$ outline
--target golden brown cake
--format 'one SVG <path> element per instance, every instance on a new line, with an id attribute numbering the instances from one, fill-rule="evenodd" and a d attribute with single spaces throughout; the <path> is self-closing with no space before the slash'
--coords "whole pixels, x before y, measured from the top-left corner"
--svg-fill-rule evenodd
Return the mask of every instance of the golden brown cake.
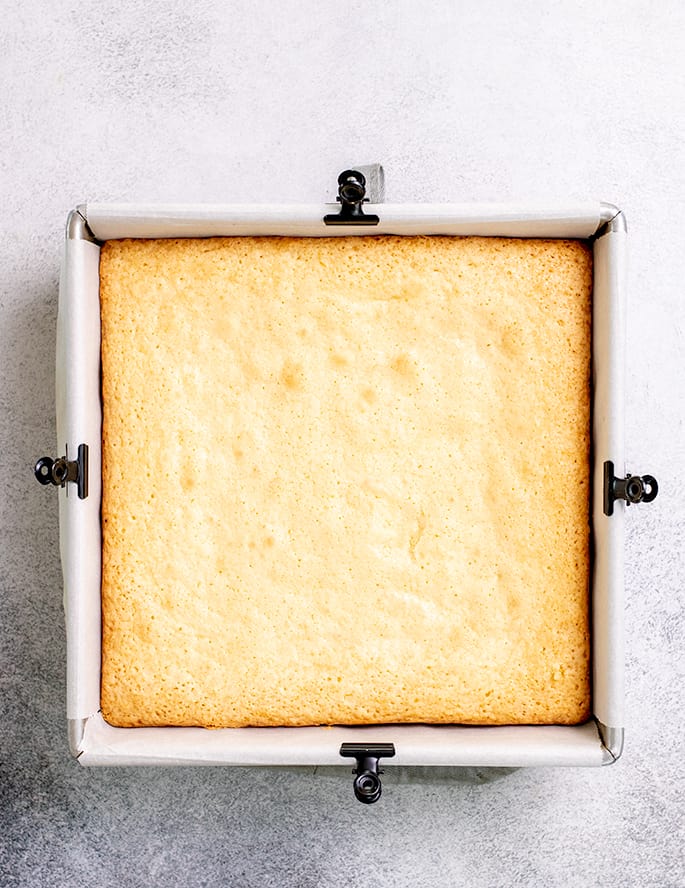
<path id="1" fill-rule="evenodd" d="M 101 256 L 103 439 L 103 612 L 102 709 L 106 721 L 119 726 L 160 725 L 234 726 L 432 722 L 487 724 L 578 723 L 590 714 L 588 595 L 591 251 L 581 242 L 483 238 L 481 237 L 233 238 L 107 242 Z"/>

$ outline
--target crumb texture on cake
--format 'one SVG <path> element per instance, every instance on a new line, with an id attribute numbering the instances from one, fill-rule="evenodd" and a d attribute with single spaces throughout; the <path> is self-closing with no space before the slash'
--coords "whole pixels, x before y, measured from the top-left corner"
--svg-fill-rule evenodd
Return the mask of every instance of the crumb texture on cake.
<path id="1" fill-rule="evenodd" d="M 101 255 L 103 442 L 103 601 L 102 712 L 111 724 L 226 726 L 440 722 L 474 724 L 579 723 L 590 715 L 588 587 L 591 251 L 578 241 L 367 236 L 342 238 L 228 238 L 106 242 Z"/>

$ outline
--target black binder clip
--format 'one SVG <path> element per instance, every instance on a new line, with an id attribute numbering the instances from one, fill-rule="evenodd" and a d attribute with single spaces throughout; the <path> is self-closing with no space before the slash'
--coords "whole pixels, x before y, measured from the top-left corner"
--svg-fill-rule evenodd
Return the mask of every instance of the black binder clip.
<path id="1" fill-rule="evenodd" d="M 366 177 L 358 170 L 345 170 L 338 176 L 338 195 L 337 200 L 341 205 L 340 214 L 328 214 L 324 216 L 323 220 L 326 225 L 376 225 L 380 222 L 377 214 L 364 214 L 362 204 L 369 201 L 366 195 Z"/>
<path id="2" fill-rule="evenodd" d="M 614 465 L 612 461 L 605 461 L 604 466 L 604 514 L 610 517 L 613 513 L 615 500 L 625 500 L 627 505 L 652 502 L 656 498 L 658 491 L 658 484 L 655 478 L 650 475 L 639 476 L 628 474 L 622 479 L 614 476 Z"/>
<path id="3" fill-rule="evenodd" d="M 356 775 L 353 783 L 353 787 L 356 798 L 362 803 L 369 804 L 375 803 L 380 797 L 382 789 L 380 775 L 384 772 L 378 767 L 378 762 L 381 757 L 393 757 L 395 753 L 394 743 L 379 743 L 375 744 L 355 743 L 343 743 L 340 748 L 340 755 L 344 757 L 354 757 L 357 761 L 357 768 L 352 772 Z"/>
<path id="4" fill-rule="evenodd" d="M 79 499 L 85 499 L 88 494 L 88 445 L 80 443 L 76 460 L 69 460 L 67 455 L 54 460 L 48 457 L 41 457 L 34 466 L 34 474 L 37 480 L 43 485 L 51 484 L 58 487 L 64 487 L 69 482 L 76 483 Z"/>

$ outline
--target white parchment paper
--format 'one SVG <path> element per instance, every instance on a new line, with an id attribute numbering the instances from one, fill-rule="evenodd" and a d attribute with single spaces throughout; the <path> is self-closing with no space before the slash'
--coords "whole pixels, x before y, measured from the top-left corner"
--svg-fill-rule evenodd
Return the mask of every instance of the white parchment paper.
<path id="1" fill-rule="evenodd" d="M 600 219 L 600 205 L 596 201 L 561 204 L 388 204 L 364 204 L 364 213 L 377 213 L 380 217 L 379 225 L 371 227 L 328 226 L 323 223 L 323 215 L 339 212 L 340 204 L 302 205 L 152 205 L 87 203 L 86 210 L 89 224 L 96 237 L 102 240 L 129 237 L 202 237 L 224 235 L 355 236 L 374 234 L 394 234 L 407 235 L 428 234 L 530 237 L 586 238 L 596 232 Z"/>
<path id="2" fill-rule="evenodd" d="M 73 751 L 84 765 L 145 764 L 341 765 L 340 743 L 366 740 L 395 743 L 397 765 L 512 767 L 540 765 L 601 765 L 612 759 L 601 743 L 595 722 L 576 727 L 517 726 L 491 727 L 404 725 L 349 727 L 206 729 L 198 728 L 115 728 L 105 723 L 99 711 L 101 622 L 100 601 L 101 539 L 100 527 L 101 417 L 100 391 L 99 246 L 84 239 L 67 240 L 60 292 L 57 353 L 57 408 L 58 448 L 75 455 L 79 443 L 90 445 L 89 498 L 78 500 L 73 484 L 60 491 L 60 532 L 64 577 L 68 653 L 68 716 L 70 720 Z M 87 205 L 88 225 L 97 238 L 256 235 L 348 236 L 374 233 L 567 237 L 590 238 L 600 223 L 600 204 L 589 203 L 556 207 L 505 205 L 377 205 L 382 224 L 372 229 L 328 228 L 321 219 L 332 206 L 192 206 Z M 617 370 L 623 359 L 622 302 L 625 235 L 617 231 L 598 240 L 595 250 L 595 406 L 596 466 L 607 457 L 622 467 L 622 373 Z M 622 725 L 622 503 L 609 523 L 598 512 L 596 483 L 594 514 L 598 547 L 595 575 L 594 644 L 596 714 L 605 725 Z"/>

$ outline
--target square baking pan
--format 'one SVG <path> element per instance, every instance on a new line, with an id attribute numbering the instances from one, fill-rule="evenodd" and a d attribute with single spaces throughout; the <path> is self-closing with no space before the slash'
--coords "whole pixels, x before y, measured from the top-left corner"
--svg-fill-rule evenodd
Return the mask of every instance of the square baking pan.
<path id="1" fill-rule="evenodd" d="M 468 204 L 364 204 L 362 214 L 376 223 L 325 224 L 324 217 L 339 213 L 340 205 L 189 205 L 85 204 L 69 214 L 60 288 L 57 333 L 57 458 L 36 466 L 38 479 L 58 486 L 60 531 L 67 638 L 67 712 L 71 750 L 82 765 L 192 764 L 329 766 L 343 764 L 341 744 L 357 744 L 348 755 L 381 744 L 393 744 L 392 765 L 508 767 L 561 765 L 592 766 L 614 763 L 623 748 L 623 569 L 624 511 L 627 504 L 656 495 L 654 478 L 623 478 L 624 448 L 623 428 L 626 225 L 622 212 L 608 203 L 588 202 L 562 205 Z M 354 236 L 371 234 L 575 238 L 590 241 L 594 255 L 593 308 L 593 345 L 591 646 L 593 719 L 579 726 L 475 726 L 414 724 L 365 726 L 235 728 L 115 728 L 105 722 L 100 712 L 101 613 L 100 600 L 101 542 L 101 431 L 99 265 L 100 244 L 108 239 L 270 235 L 293 236 Z M 559 495 L 561 508 L 565 480 L 560 478 Z"/>

